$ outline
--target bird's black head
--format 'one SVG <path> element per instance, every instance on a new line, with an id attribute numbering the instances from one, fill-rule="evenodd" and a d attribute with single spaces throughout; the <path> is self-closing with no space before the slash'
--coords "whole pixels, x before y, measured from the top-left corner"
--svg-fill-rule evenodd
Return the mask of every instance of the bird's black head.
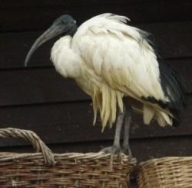
<path id="1" fill-rule="evenodd" d="M 26 57 L 25 62 L 25 66 L 27 66 L 27 64 L 31 56 L 37 48 L 47 41 L 57 36 L 62 34 L 65 35 L 69 35 L 73 36 L 77 29 L 76 21 L 69 15 L 63 15 L 59 17 L 58 17 L 48 29 L 37 39 L 36 40 L 32 46 Z"/>
<path id="2" fill-rule="evenodd" d="M 63 15 L 57 18 L 53 23 L 51 27 L 56 28 L 57 28 L 57 32 L 61 32 L 58 34 L 65 34 L 73 36 L 77 29 L 76 22 L 73 18 L 72 16 L 65 14 L 67 15 Z"/>

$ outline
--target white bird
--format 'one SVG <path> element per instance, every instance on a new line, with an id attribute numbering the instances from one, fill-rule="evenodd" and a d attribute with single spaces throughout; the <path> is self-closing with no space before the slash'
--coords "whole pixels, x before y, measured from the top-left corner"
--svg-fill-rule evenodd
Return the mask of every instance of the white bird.
<path id="1" fill-rule="evenodd" d="M 160 126 L 172 125 L 177 119 L 177 112 L 184 108 L 185 104 L 185 86 L 181 77 L 169 65 L 158 58 L 148 39 L 148 33 L 137 28 L 131 26 L 127 24 L 128 18 L 124 16 L 116 15 L 110 13 L 106 13 L 94 17 L 85 22 L 78 28 L 74 19 L 69 15 L 63 15 L 55 20 L 50 28 L 46 31 L 36 40 L 28 54 L 25 61 L 25 66 L 34 51 L 41 45 L 48 40 L 58 35 L 63 35 L 60 39 L 56 41 L 51 51 L 51 59 L 56 69 L 62 76 L 73 78 L 84 92 L 88 94 L 92 99 L 94 115 L 94 124 L 99 110 L 103 130 L 107 125 L 112 126 L 116 121 L 116 131 L 113 146 L 103 150 L 106 152 L 117 153 L 122 150 L 131 155 L 131 151 L 129 145 L 129 129 L 131 121 L 132 110 L 142 114 L 144 123 L 149 124 L 153 118 L 158 122 Z M 120 145 L 120 136 L 123 124 L 125 125 L 124 130 L 124 139 L 122 148 Z"/>

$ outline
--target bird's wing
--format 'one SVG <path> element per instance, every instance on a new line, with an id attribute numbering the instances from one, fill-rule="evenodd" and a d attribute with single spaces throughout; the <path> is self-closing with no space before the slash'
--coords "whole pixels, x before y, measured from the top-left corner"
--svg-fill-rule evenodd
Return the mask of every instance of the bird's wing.
<path id="1" fill-rule="evenodd" d="M 162 89 L 160 81 L 160 76 L 158 63 L 156 57 L 152 48 L 142 36 L 137 29 L 129 29 L 133 33 L 129 34 L 129 31 L 125 32 L 124 24 L 119 23 L 116 27 L 112 25 L 111 28 L 109 26 L 106 28 L 102 26 L 94 26 L 90 27 L 82 34 L 78 38 L 78 39 L 74 37 L 75 41 L 76 48 L 79 52 L 86 63 L 86 66 L 94 71 L 94 73 L 113 88 L 121 91 L 126 94 L 133 95 L 139 98 L 148 98 L 152 97 L 158 100 L 166 101 L 168 100 L 165 96 Z M 121 32 L 120 27 L 123 27 Z"/>
<path id="2" fill-rule="evenodd" d="M 93 80 L 97 79 L 102 83 L 108 85 L 115 90 L 120 92 L 125 96 L 129 96 L 143 103 L 144 122 L 149 123 L 152 117 L 155 116 L 159 124 L 163 126 L 167 124 L 172 125 L 172 119 L 173 115 L 165 105 L 171 102 L 174 103 L 174 100 L 178 100 L 180 98 L 174 99 L 174 90 L 172 90 L 169 83 L 169 77 L 166 77 L 168 80 L 164 80 L 164 87 L 162 87 L 160 71 L 160 67 L 153 49 L 150 44 L 147 38 L 147 33 L 136 28 L 124 24 L 126 18 L 107 14 L 92 19 L 84 23 L 78 30 L 73 39 L 73 48 L 80 54 L 89 75 L 88 79 Z M 175 80 L 174 76 L 172 80 Z"/>

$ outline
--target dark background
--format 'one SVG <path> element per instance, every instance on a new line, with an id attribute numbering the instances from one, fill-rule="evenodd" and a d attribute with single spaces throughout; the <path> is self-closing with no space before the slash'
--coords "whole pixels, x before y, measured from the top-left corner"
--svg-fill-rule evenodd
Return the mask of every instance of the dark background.
<path id="1" fill-rule="evenodd" d="M 175 128 L 168 127 L 162 128 L 155 124 L 149 126 L 143 125 L 141 117 L 135 115 L 131 130 L 131 145 L 134 155 L 140 162 L 150 158 L 166 156 L 188 156 L 192 154 L 192 124 L 191 108 L 192 100 L 191 94 L 192 88 L 192 5 L 191 0 L 123 0 L 59 0 L 55 1 L 49 0 L 22 0 L 18 1 L 12 0 L 0 0 L 0 127 L 13 127 L 34 130 L 54 152 L 81 152 L 98 151 L 105 146 L 108 146 L 112 144 L 114 129 L 101 133 L 101 126 L 99 121 L 95 127 L 92 126 L 92 120 L 93 116 L 91 102 L 90 98 L 82 92 L 72 80 L 68 79 L 63 79 L 54 69 L 50 61 L 50 50 L 55 40 L 53 40 L 41 47 L 34 55 L 28 67 L 24 67 L 24 59 L 30 47 L 34 41 L 44 30 L 48 28 L 57 17 L 63 14 L 71 14 L 77 21 L 79 25 L 86 20 L 95 15 L 106 12 L 111 12 L 128 16 L 131 20 L 130 24 L 136 26 L 149 32 L 153 33 L 156 47 L 163 58 L 172 64 L 183 76 L 186 79 L 188 88 L 188 97 L 187 108 L 182 114 L 182 121 L 179 127 Z M 21 152 L 32 151 L 28 144 L 20 140 L 12 140 L 2 139 L 0 142 L 1 151 L 14 151 Z"/>

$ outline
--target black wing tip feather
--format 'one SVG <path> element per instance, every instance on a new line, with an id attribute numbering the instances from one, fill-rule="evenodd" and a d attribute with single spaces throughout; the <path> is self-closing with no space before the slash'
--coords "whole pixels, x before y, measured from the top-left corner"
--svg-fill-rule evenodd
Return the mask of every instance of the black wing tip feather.
<path id="1" fill-rule="evenodd" d="M 153 34 L 141 30 L 139 31 L 143 39 L 147 41 L 152 47 L 157 57 L 157 60 L 159 64 L 160 78 L 160 80 L 161 86 L 166 97 L 168 97 L 170 101 L 166 102 L 161 100 L 157 100 L 154 96 L 150 96 L 146 98 L 142 97 L 142 99 L 148 101 L 152 103 L 159 104 L 162 108 L 167 109 L 169 109 L 172 114 L 173 114 L 175 118 L 173 118 L 173 126 L 177 127 L 179 124 L 180 120 L 179 111 L 181 111 L 185 109 L 187 104 L 186 105 L 186 100 L 187 88 L 186 83 L 183 77 L 175 70 L 173 66 L 172 66 L 166 61 L 162 59 L 158 52 L 159 51 L 158 47 L 155 42 L 155 38 L 154 38 Z M 171 92 L 172 96 L 169 96 Z M 167 88 L 169 88 L 169 93 Z"/>
<path id="2" fill-rule="evenodd" d="M 173 125 L 171 126 L 175 127 L 178 127 L 180 125 L 181 119 L 179 111 L 175 110 L 170 110 L 174 117 L 172 120 L 173 120 Z"/>
<path id="3" fill-rule="evenodd" d="M 176 110 L 172 108 L 171 108 L 169 104 L 164 102 L 165 101 L 155 99 L 154 97 L 148 97 L 146 98 L 142 97 L 143 100 L 156 104 L 160 104 L 158 105 L 164 109 L 167 109 L 167 107 L 170 111 L 172 115 L 173 113 L 174 118 L 172 118 L 173 122 L 173 126 L 172 124 L 173 127 L 178 127 L 180 123 L 181 119 L 180 117 L 180 113 L 179 112 L 185 108 L 180 109 L 182 108 L 180 108 L 178 111 L 178 109 Z"/>
<path id="4" fill-rule="evenodd" d="M 181 75 L 167 62 L 164 61 L 160 59 L 158 60 L 159 64 L 160 76 L 160 80 L 161 86 L 165 95 L 169 100 L 169 102 L 165 103 L 167 108 L 168 107 L 170 110 L 174 110 L 179 111 L 184 109 L 186 105 L 186 97 L 187 89 L 185 81 Z"/>
<path id="5" fill-rule="evenodd" d="M 158 105 L 165 109 L 169 109 L 170 111 L 173 115 L 174 116 L 173 121 L 173 126 L 177 127 L 179 125 L 180 119 L 179 112 L 185 109 L 186 107 L 186 99 L 187 89 L 185 81 L 181 75 L 167 62 L 163 61 L 162 59 L 158 59 L 159 65 L 160 76 L 160 80 L 161 86 L 165 95 L 169 100 L 169 102 L 164 101 L 155 99 L 155 96 L 150 96 L 146 98 L 142 97 L 142 99 Z"/>

